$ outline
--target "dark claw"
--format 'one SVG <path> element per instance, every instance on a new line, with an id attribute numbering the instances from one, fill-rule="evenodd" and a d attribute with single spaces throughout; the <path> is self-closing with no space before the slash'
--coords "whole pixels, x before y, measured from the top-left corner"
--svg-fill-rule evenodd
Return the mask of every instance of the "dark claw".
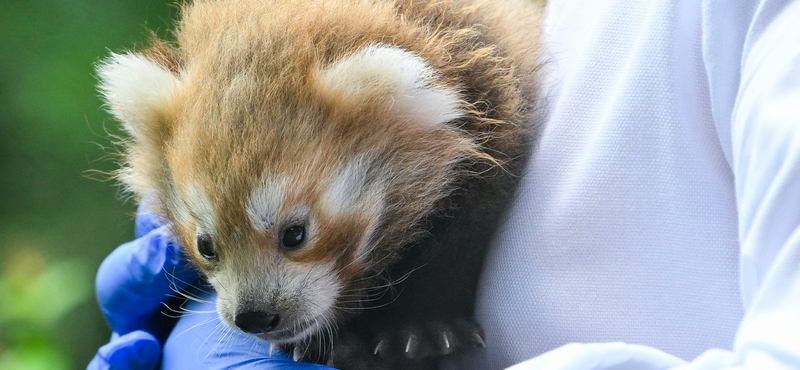
<path id="1" fill-rule="evenodd" d="M 453 349 L 452 334 L 446 331 L 445 331 L 441 333 L 440 349 L 442 354 L 449 354 L 453 352 Z"/>
<path id="2" fill-rule="evenodd" d="M 415 334 L 409 334 L 405 345 L 404 354 L 407 358 L 411 359 L 415 358 L 419 349 L 419 337 Z"/>
<path id="3" fill-rule="evenodd" d="M 473 346 L 485 348 L 486 347 L 485 340 L 481 332 L 476 332 L 472 334 L 472 341 Z"/>
<path id="4" fill-rule="evenodd" d="M 385 340 L 381 339 L 375 347 L 373 353 L 373 355 L 378 356 L 382 358 L 384 357 L 385 345 Z"/>
<path id="5" fill-rule="evenodd" d="M 303 358 L 304 354 L 305 351 L 301 348 L 301 344 L 300 346 L 299 344 L 295 346 L 293 352 L 293 360 L 296 362 L 298 362 Z"/>

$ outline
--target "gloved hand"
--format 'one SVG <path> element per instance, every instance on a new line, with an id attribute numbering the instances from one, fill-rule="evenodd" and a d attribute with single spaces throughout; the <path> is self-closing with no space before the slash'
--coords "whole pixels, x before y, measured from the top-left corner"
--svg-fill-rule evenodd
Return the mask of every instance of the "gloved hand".
<path id="1" fill-rule="evenodd" d="M 121 369 L 151 370 L 156 368 L 161 352 L 161 342 L 168 334 L 174 321 L 162 313 L 162 302 L 197 280 L 197 275 L 180 256 L 180 249 L 172 237 L 163 230 L 161 220 L 140 207 L 136 221 L 136 240 L 120 246 L 105 259 L 98 272 L 96 280 L 96 293 L 101 310 L 113 331 L 111 342 L 102 347 L 88 366 L 89 370 Z"/>
<path id="2" fill-rule="evenodd" d="M 87 370 L 153 370 L 157 368 L 162 354 L 162 342 L 169 335 L 163 354 L 164 362 L 162 369 L 230 368 L 245 365 L 252 369 L 252 363 L 259 363 L 263 369 L 330 369 L 322 366 L 294 362 L 284 356 L 269 357 L 268 344 L 222 326 L 218 321 L 213 305 L 214 296 L 210 294 L 205 297 L 209 303 L 201 307 L 191 304 L 186 309 L 206 311 L 203 320 L 215 324 L 210 327 L 195 322 L 201 315 L 188 313 L 179 320 L 174 332 L 170 335 L 174 321 L 161 311 L 168 311 L 163 304 L 178 292 L 197 284 L 197 274 L 181 256 L 180 250 L 175 240 L 162 228 L 163 222 L 140 207 L 136 221 L 136 240 L 122 245 L 108 256 L 99 269 L 96 282 L 98 299 L 101 309 L 113 331 L 111 341 L 99 349 L 98 353 L 90 363 Z M 202 343 L 184 337 L 203 337 Z M 207 347 L 211 349 L 198 356 L 200 350 Z"/>

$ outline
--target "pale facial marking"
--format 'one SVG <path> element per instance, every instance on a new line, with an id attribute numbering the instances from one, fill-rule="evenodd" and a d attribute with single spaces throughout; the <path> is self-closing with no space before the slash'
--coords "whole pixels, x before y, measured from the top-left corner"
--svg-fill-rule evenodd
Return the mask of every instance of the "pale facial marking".
<path id="1" fill-rule="evenodd" d="M 356 260 L 361 261 L 365 260 L 372 248 L 372 242 L 371 238 L 380 220 L 380 215 L 384 205 L 384 182 L 381 178 L 369 179 L 368 174 L 370 163 L 369 156 L 362 155 L 343 165 L 337 170 L 329 181 L 321 199 L 323 208 L 330 215 L 346 216 L 350 214 L 356 213 L 360 216 L 365 216 L 369 219 L 366 233 L 356 252 Z"/>
<path id="2" fill-rule="evenodd" d="M 318 264 L 296 263 L 288 262 L 286 268 L 284 289 L 288 295 L 297 292 L 301 292 L 303 303 L 304 319 L 308 320 L 319 317 L 329 312 L 336 301 L 341 287 L 338 276 L 334 271 L 334 267 L 333 263 Z"/>
<path id="3" fill-rule="evenodd" d="M 166 189 L 167 196 L 166 197 L 168 210 L 170 209 L 175 220 L 180 224 L 189 224 L 193 222 L 193 219 L 191 213 L 186 204 L 181 198 L 173 181 L 169 181 L 167 184 Z"/>
<path id="4" fill-rule="evenodd" d="M 182 198 L 189 212 L 198 224 L 198 228 L 210 233 L 214 234 L 216 217 L 213 204 L 207 194 L 199 184 L 193 183 L 187 183 L 183 188 L 183 194 Z"/>
<path id="5" fill-rule="evenodd" d="M 278 220 L 278 215 L 286 198 L 287 182 L 284 178 L 273 178 L 263 180 L 252 192 L 247 202 L 246 211 L 250 222 L 254 229 L 261 231 L 268 231 Z"/>
<path id="6" fill-rule="evenodd" d="M 321 199 L 322 205 L 327 212 L 331 214 L 338 214 L 351 212 L 366 189 L 367 185 L 367 172 L 369 169 L 369 163 L 362 155 L 358 158 L 340 166 L 329 181 Z"/>
<path id="7" fill-rule="evenodd" d="M 356 261 L 361 262 L 366 261 L 369 254 L 372 250 L 376 242 L 372 239 L 376 229 L 380 222 L 380 216 L 379 210 L 382 205 L 383 204 L 377 203 L 373 206 L 373 214 L 376 215 L 370 222 L 368 227 L 368 231 L 357 248 L 355 256 Z"/>
<path id="8" fill-rule="evenodd" d="M 434 84 L 436 73 L 424 59 L 415 53 L 400 48 L 379 43 L 374 43 L 340 60 L 321 72 L 319 79 L 320 85 L 331 96 L 347 96 L 354 100 L 358 100 L 377 90 L 389 90 L 391 98 L 387 102 L 395 113 L 408 116 L 428 125 L 432 128 L 463 116 L 461 109 L 461 100 L 456 90 Z"/>

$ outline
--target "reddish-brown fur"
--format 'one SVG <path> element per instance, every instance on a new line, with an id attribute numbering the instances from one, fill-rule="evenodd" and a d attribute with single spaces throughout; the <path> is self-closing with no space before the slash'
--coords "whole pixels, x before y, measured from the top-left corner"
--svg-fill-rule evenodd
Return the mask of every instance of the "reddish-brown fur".
<path id="1" fill-rule="evenodd" d="M 408 232 L 418 219 L 430 213 L 435 202 L 449 191 L 448 185 L 461 174 L 453 173 L 453 163 L 465 160 L 503 163 L 506 146 L 519 145 L 519 140 L 506 138 L 527 131 L 533 97 L 537 51 L 536 34 L 537 14 L 529 9 L 527 15 L 505 13 L 527 10 L 505 1 L 396 1 L 293 1 L 200 1 L 184 7 L 178 33 L 178 50 L 167 50 L 161 45 L 155 59 L 170 68 L 188 70 L 189 83 L 165 112 L 167 124 L 160 138 L 169 168 L 157 172 L 171 175 L 172 179 L 151 179 L 178 182 L 184 178 L 205 179 L 231 233 L 247 223 L 241 208 L 229 206 L 242 203 L 264 168 L 303 174 L 292 190 L 309 198 L 320 191 L 314 187 L 339 160 L 366 149 L 380 151 L 385 156 L 393 156 L 399 167 L 414 168 L 427 158 L 437 159 L 423 163 L 424 173 L 406 173 L 411 178 L 423 178 L 435 181 L 410 181 L 393 194 L 398 203 L 391 216 L 398 222 L 385 232 L 400 244 L 406 241 L 399 231 Z M 473 105 L 469 118 L 463 124 L 466 133 L 453 127 L 432 132 L 387 116 L 381 105 L 367 100 L 356 104 L 323 98 L 314 89 L 313 75 L 316 69 L 375 41 L 402 47 L 420 54 L 442 74 L 441 83 L 464 89 L 466 101 Z M 330 259 L 330 252 L 304 253 L 303 258 Z M 238 73 L 246 76 L 240 87 L 230 82 Z M 402 197 L 408 194 L 424 194 L 416 203 Z M 477 146 L 476 137 L 486 140 L 490 151 Z M 193 233 L 183 233 L 186 244 L 192 241 Z M 231 176 L 227 174 L 247 174 L 246 178 Z"/>
<path id="2" fill-rule="evenodd" d="M 155 211 L 174 222 L 174 230 L 194 263 L 207 273 L 222 268 L 201 257 L 194 246 L 198 225 L 175 214 L 189 183 L 204 189 L 216 214 L 214 242 L 220 261 L 245 255 L 282 256 L 296 264 L 334 263 L 343 286 L 354 289 L 365 282 L 358 278 L 375 273 L 400 256 L 403 246 L 419 238 L 425 230 L 423 220 L 450 207 L 446 199 L 465 181 L 476 176 L 500 176 L 506 164 L 524 153 L 534 108 L 538 45 L 538 9 L 513 0 L 336 0 L 248 0 L 204 1 L 183 5 L 175 45 L 155 40 L 145 56 L 173 73 L 181 81 L 177 89 L 160 107 L 157 121 L 134 123 L 144 127 L 144 136 L 126 145 L 126 161 L 120 177 L 138 197 L 156 195 Z M 333 94 L 320 85 L 320 73 L 325 67 L 375 42 L 395 46 L 419 55 L 438 73 L 435 83 L 459 92 L 464 117 L 433 128 L 392 112 L 381 89 L 357 97 Z M 308 207 L 308 217 L 317 223 L 313 240 L 302 250 L 285 254 L 276 243 L 275 230 L 253 231 L 244 206 L 261 179 L 277 175 L 289 178 L 285 205 Z M 320 198 L 326 183 L 343 164 L 362 153 L 368 153 L 387 180 L 379 215 L 357 211 L 344 215 L 320 208 Z M 377 215 L 381 221 L 371 238 L 374 247 L 368 259 L 356 260 L 356 248 L 367 237 Z M 286 206 L 278 218 L 290 216 Z"/>

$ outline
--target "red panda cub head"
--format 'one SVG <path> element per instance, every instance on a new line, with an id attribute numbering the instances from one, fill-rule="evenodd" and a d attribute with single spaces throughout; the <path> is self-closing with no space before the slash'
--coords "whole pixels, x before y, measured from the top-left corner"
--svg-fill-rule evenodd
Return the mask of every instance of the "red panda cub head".
<path id="1" fill-rule="evenodd" d="M 322 52 L 308 39 L 292 44 L 247 40 L 248 36 L 225 33 L 189 37 L 193 24 L 183 24 L 179 51 L 157 45 L 145 54 L 130 53 L 113 55 L 99 66 L 100 88 L 109 109 L 129 135 L 119 176 L 136 198 L 154 198 L 153 211 L 168 219 L 186 254 L 217 292 L 217 311 L 223 323 L 275 343 L 295 342 L 309 337 L 356 304 L 372 278 L 399 256 L 400 248 L 419 235 L 421 219 L 431 214 L 463 174 L 465 160 L 478 156 L 478 143 L 454 123 L 468 115 L 458 89 L 420 53 L 376 39 L 352 40 Z"/>

